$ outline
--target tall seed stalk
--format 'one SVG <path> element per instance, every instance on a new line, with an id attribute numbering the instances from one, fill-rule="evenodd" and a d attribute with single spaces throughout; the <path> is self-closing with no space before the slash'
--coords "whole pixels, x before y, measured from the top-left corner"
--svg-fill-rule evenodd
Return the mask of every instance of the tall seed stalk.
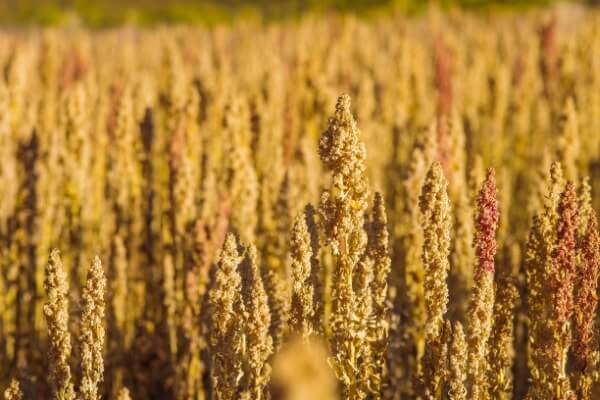
<path id="1" fill-rule="evenodd" d="M 474 284 L 468 312 L 469 317 L 467 337 L 469 348 L 469 372 L 470 394 L 471 398 L 484 400 L 490 398 L 488 381 L 486 372 L 488 368 L 487 362 L 489 353 L 488 342 L 492 331 L 494 299 L 494 279 L 496 247 L 496 235 L 499 217 L 496 182 L 494 170 L 489 169 L 478 195 L 477 204 L 475 247 L 478 262 L 475 271 Z"/>
<path id="2" fill-rule="evenodd" d="M 365 344 L 356 334 L 356 330 L 362 322 L 357 317 L 357 294 L 354 290 L 353 283 L 367 245 L 367 236 L 363 228 L 368 194 L 365 174 L 366 148 L 360 140 L 360 133 L 350 109 L 351 101 L 349 96 L 343 95 L 338 99 L 334 116 L 330 118 L 327 130 L 322 134 L 319 146 L 319 153 L 322 161 L 332 175 L 330 188 L 323 193 L 319 209 L 324 232 L 335 258 L 333 275 L 331 329 L 332 364 L 343 387 L 343 396 L 351 400 L 366 398 L 361 379 L 366 378 L 357 374 L 361 366 L 358 354 Z"/>
<path id="3" fill-rule="evenodd" d="M 445 358 L 444 354 L 446 347 L 444 336 L 448 334 L 444 329 L 448 298 L 448 288 L 446 282 L 450 266 L 448 258 L 450 251 L 450 234 L 452 226 L 451 215 L 451 208 L 447 192 L 447 183 L 444 177 L 441 164 L 435 161 L 427 173 L 419 201 L 422 218 L 422 224 L 424 232 L 424 239 L 422 256 L 425 273 L 425 300 L 427 315 L 425 330 L 425 351 L 421 360 L 418 383 L 419 389 L 418 397 L 422 399 L 441 399 L 445 373 Z"/>
<path id="4" fill-rule="evenodd" d="M 100 259 L 96 256 L 88 272 L 87 282 L 82 294 L 82 313 L 80 326 L 81 368 L 83 374 L 79 394 L 82 400 L 99 400 L 101 391 L 100 385 L 104 378 L 104 361 L 103 356 L 105 340 L 105 296 L 106 280 Z"/>
<path id="5" fill-rule="evenodd" d="M 50 342 L 49 356 L 50 372 L 49 378 L 52 389 L 52 399 L 57 400 L 75 400 L 75 394 L 72 381 L 71 370 L 69 365 L 72 347 L 69 329 L 69 303 L 68 299 L 69 287 L 67 277 L 64 270 L 59 251 L 55 249 L 51 254 L 45 273 L 45 281 L 46 301 L 44 305 L 44 309 Z"/>

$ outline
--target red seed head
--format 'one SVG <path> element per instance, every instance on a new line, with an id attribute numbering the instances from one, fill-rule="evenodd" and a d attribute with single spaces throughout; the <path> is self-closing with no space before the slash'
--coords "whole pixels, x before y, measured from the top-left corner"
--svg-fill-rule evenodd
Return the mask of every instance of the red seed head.
<path id="1" fill-rule="evenodd" d="M 575 310 L 574 323 L 575 327 L 574 344 L 575 366 L 578 373 L 585 373 L 591 365 L 591 354 L 593 350 L 594 328 L 596 311 L 598 302 L 597 294 L 598 283 L 598 279 L 600 272 L 600 236 L 598 230 L 598 222 L 595 214 L 593 212 L 588 221 L 587 231 L 584 236 L 581 245 L 582 260 L 580 268 L 578 272 L 578 286 L 575 292 Z"/>
<path id="2" fill-rule="evenodd" d="M 490 168 L 487 172 L 485 180 L 479 192 L 477 200 L 477 213 L 476 222 L 477 232 L 475 242 L 478 265 L 477 274 L 494 272 L 494 260 L 496 252 L 496 240 L 495 236 L 498 225 L 499 214 L 498 207 L 496 182 L 494 170 Z"/>
<path id="3" fill-rule="evenodd" d="M 556 274 L 556 303 L 557 315 L 560 322 L 566 322 L 570 318 L 573 308 L 573 298 L 572 291 L 574 283 L 574 277 L 576 266 L 576 238 L 577 216 L 577 195 L 575 187 L 572 182 L 568 182 L 561 196 L 558 209 L 559 217 L 557 229 L 557 239 L 556 246 L 553 253 L 553 257 L 557 267 Z"/>

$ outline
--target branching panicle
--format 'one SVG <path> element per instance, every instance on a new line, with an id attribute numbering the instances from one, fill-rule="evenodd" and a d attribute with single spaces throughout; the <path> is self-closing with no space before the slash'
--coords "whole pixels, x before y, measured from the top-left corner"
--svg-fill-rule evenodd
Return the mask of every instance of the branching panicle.
<path id="1" fill-rule="evenodd" d="M 425 301 L 427 313 L 427 320 L 425 328 L 425 351 L 421 361 L 421 368 L 419 384 L 420 396 L 425 399 L 436 399 L 440 397 L 443 383 L 440 379 L 440 366 L 445 359 L 443 353 L 447 346 L 442 340 L 444 328 L 444 320 L 447 309 L 448 297 L 447 277 L 449 268 L 450 240 L 450 234 L 452 227 L 450 203 L 447 192 L 447 182 L 444 177 L 441 165 L 436 161 L 428 171 L 419 200 L 424 232 L 424 240 L 422 257 L 425 274 Z"/>
<path id="2" fill-rule="evenodd" d="M 242 277 L 242 289 L 244 305 L 247 314 L 247 318 L 243 323 L 246 350 L 244 357 L 245 393 L 253 399 L 260 400 L 263 396 L 264 389 L 269 380 L 270 368 L 267 362 L 273 352 L 273 342 L 269 331 L 271 319 L 267 296 L 262 279 L 258 264 L 256 248 L 251 245 L 246 249 L 246 253 L 240 265 Z"/>
<path id="3" fill-rule="evenodd" d="M 591 385 L 597 379 L 595 372 L 597 368 L 599 355 L 596 346 L 598 339 L 595 329 L 595 317 L 598 304 L 597 290 L 600 271 L 600 234 L 598 228 L 598 223 L 596 215 L 592 214 L 587 223 L 587 228 L 580 247 L 578 276 L 576 284 L 573 321 L 574 325 L 574 338 L 573 342 L 575 385 L 578 398 L 585 400 L 591 399 Z"/>
<path id="4" fill-rule="evenodd" d="M 461 322 L 457 322 L 454 327 L 452 335 L 452 342 L 450 346 L 449 357 L 449 371 L 450 373 L 448 383 L 448 398 L 451 400 L 467 400 L 467 375 L 468 349 L 465 336 Z"/>
<path id="5" fill-rule="evenodd" d="M 350 96 L 344 95 L 338 99 L 334 116 L 330 118 L 327 130 L 322 134 L 319 145 L 320 157 L 326 168 L 332 172 L 331 187 L 323 193 L 319 210 L 324 233 L 332 249 L 335 259 L 333 275 L 331 329 L 332 361 L 338 377 L 342 381 L 345 396 L 351 399 L 362 399 L 366 394 L 359 372 L 364 367 L 357 349 L 368 351 L 369 346 L 359 334 L 366 322 L 364 319 L 369 313 L 363 300 L 359 308 L 359 296 L 364 300 L 369 297 L 358 287 L 355 293 L 353 286 L 355 279 L 354 274 L 360 265 L 366 268 L 367 264 L 363 263 L 367 240 L 367 236 L 364 230 L 364 215 L 367 208 L 366 151 L 364 144 L 360 140 L 360 132 L 350 110 Z M 363 276 L 370 276 L 370 271 L 365 270 Z"/>
<path id="6" fill-rule="evenodd" d="M 81 360 L 81 365 L 83 373 L 80 391 L 81 400 L 99 400 L 101 391 L 100 385 L 104 377 L 104 362 L 103 357 L 105 338 L 105 298 L 106 280 L 101 262 L 96 256 L 88 272 L 87 282 L 82 295 L 83 306 L 81 320 L 80 332 Z"/>
<path id="7" fill-rule="evenodd" d="M 44 309 L 50 342 L 49 358 L 50 368 L 50 377 L 54 400 L 74 400 L 75 396 L 71 375 L 70 360 L 72 347 L 71 342 L 71 336 L 69 332 L 69 318 L 68 299 L 69 287 L 67 277 L 64 270 L 59 251 L 55 249 L 51 254 L 46 268 L 44 285 L 46 293 L 46 301 L 44 305 Z"/>
<path id="8" fill-rule="evenodd" d="M 296 218 L 293 224 L 290 244 L 291 266 L 293 282 L 291 306 L 290 327 L 291 331 L 299 333 L 302 337 L 307 338 L 313 333 L 314 329 L 313 325 L 314 319 L 314 293 L 315 289 L 312 285 L 311 279 L 312 256 L 313 258 L 311 243 L 306 220 L 305 213 L 301 212 Z"/>
<path id="9" fill-rule="evenodd" d="M 496 236 L 499 215 L 498 210 L 497 193 L 494 170 L 490 169 L 487 173 L 486 178 L 479 192 L 477 200 L 476 234 L 475 243 L 477 262 L 474 286 L 472 290 L 472 296 L 469 303 L 468 320 L 469 370 L 470 396 L 475 399 L 489 399 L 489 383 L 487 379 L 487 372 L 488 366 L 487 362 L 489 350 L 488 343 L 492 331 L 493 321 L 494 293 L 494 266 L 496 251 Z"/>

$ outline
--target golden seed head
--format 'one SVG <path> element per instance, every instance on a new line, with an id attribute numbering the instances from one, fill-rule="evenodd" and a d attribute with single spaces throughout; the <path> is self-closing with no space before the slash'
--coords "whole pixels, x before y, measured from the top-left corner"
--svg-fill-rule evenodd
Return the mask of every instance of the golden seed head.
<path id="1" fill-rule="evenodd" d="M 87 282 L 82 294 L 82 311 L 80 331 L 81 360 L 81 364 L 83 375 L 80 390 L 80 395 L 83 400 L 98 400 L 100 397 L 99 390 L 99 386 L 102 382 L 104 377 L 104 366 L 103 355 L 105 339 L 105 298 L 106 280 L 100 259 L 96 256 L 93 261 L 92 265 L 88 272 Z"/>
<path id="2" fill-rule="evenodd" d="M 24 398 L 23 394 L 20 388 L 19 382 L 15 379 L 12 379 L 8 388 L 5 390 L 4 395 L 4 400 L 23 400 Z"/>
<path id="3" fill-rule="evenodd" d="M 291 305 L 290 328 L 293 332 L 298 332 L 303 338 L 307 338 L 313 333 L 314 309 L 313 303 L 315 289 L 310 281 L 312 265 L 312 255 L 311 239 L 308 230 L 305 213 L 301 211 L 293 222 L 290 246 L 292 280 L 293 280 Z"/>
<path id="4" fill-rule="evenodd" d="M 432 337 L 438 337 L 441 331 L 448 302 L 448 290 L 446 282 L 449 268 L 450 236 L 452 225 L 450 204 L 447 192 L 447 183 L 444 177 L 441 165 L 434 161 L 426 176 L 419 201 L 422 217 L 424 234 L 423 255 L 423 264 L 425 271 L 425 279 L 426 303 L 428 315 L 427 334 Z"/>
<path id="5" fill-rule="evenodd" d="M 247 373 L 248 385 L 248 390 L 253 393 L 262 393 L 269 378 L 269 369 L 267 362 L 273 352 L 273 341 L 270 335 L 271 316 L 266 292 L 263 283 L 257 260 L 257 252 L 255 246 L 251 245 L 247 248 L 243 259 L 240 265 L 243 283 L 242 290 L 247 318 L 243 326 L 247 348 L 245 356 L 248 367 Z"/>
<path id="6" fill-rule="evenodd" d="M 51 383 L 53 390 L 53 397 L 57 400 L 73 400 L 75 396 L 69 363 L 71 355 L 71 338 L 68 325 L 69 319 L 68 301 L 69 287 L 67 277 L 64 271 L 59 251 L 54 249 L 51 253 L 49 262 L 46 267 L 44 284 L 46 293 L 46 300 L 44 304 L 44 309 L 50 342 L 49 356 Z"/>
<path id="7" fill-rule="evenodd" d="M 467 380 L 467 372 L 468 368 L 467 359 L 468 349 L 465 334 L 461 323 L 456 321 L 452 334 L 452 340 L 449 353 L 449 371 L 450 373 L 448 387 L 448 396 L 450 400 L 467 400 L 467 390 L 466 386 Z"/>

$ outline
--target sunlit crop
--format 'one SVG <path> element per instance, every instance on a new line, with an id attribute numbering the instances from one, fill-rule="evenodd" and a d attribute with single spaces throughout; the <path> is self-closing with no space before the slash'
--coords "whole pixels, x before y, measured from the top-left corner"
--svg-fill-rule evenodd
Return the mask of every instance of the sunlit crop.
<path id="1" fill-rule="evenodd" d="M 250 22 L 212 28 L 174 26 L 158 28 L 4 30 L 0 35 L 0 386 L 5 399 L 362 400 L 486 400 L 490 399 L 585 400 L 600 398 L 597 311 L 600 241 L 596 214 L 600 209 L 600 14 L 595 10 L 564 6 L 558 13 L 547 10 L 488 16 L 431 11 L 420 17 L 387 16 L 363 21 L 349 16 L 310 17 L 262 26 Z"/>

